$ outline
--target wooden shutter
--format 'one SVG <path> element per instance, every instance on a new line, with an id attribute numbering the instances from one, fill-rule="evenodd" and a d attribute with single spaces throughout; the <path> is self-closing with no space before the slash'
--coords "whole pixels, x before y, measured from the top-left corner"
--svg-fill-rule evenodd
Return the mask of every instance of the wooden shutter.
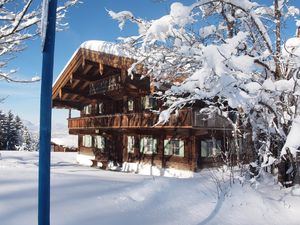
<path id="1" fill-rule="evenodd" d="M 164 141 L 164 155 L 170 155 L 170 140 L 166 139 Z"/>
<path id="2" fill-rule="evenodd" d="M 179 155 L 178 156 L 184 157 L 184 142 L 185 141 L 181 140 L 179 142 Z"/>

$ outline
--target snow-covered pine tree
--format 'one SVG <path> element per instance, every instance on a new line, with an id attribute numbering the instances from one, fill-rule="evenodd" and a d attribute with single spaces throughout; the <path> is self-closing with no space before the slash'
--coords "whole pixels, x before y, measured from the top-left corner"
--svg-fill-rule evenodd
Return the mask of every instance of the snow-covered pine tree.
<path id="1" fill-rule="evenodd" d="M 19 116 L 15 116 L 11 111 L 9 111 L 6 116 L 0 109 L 0 149 L 5 150 L 11 150 L 36 151 L 37 139 L 38 138 L 33 137 L 31 133 L 28 131 L 27 127 L 24 126 L 22 121 Z"/>
<path id="2" fill-rule="evenodd" d="M 4 131 L 4 149 L 7 150 L 16 150 L 16 146 L 18 143 L 18 135 L 16 127 L 15 120 L 13 113 L 10 111 L 9 111 L 3 127 Z"/>
<path id="3" fill-rule="evenodd" d="M 0 109 L 0 149 L 4 149 L 4 125 L 6 122 L 6 116 Z"/>
<path id="4" fill-rule="evenodd" d="M 15 117 L 15 121 L 14 121 L 16 129 L 17 137 L 17 142 L 16 144 L 17 148 L 22 145 L 24 141 L 23 137 L 24 127 L 22 121 L 18 115 Z"/>
<path id="5" fill-rule="evenodd" d="M 20 151 L 35 151 L 35 144 L 34 140 L 31 135 L 27 128 L 25 127 L 23 127 L 22 130 L 22 138 L 23 142 L 22 143 L 18 149 Z"/>

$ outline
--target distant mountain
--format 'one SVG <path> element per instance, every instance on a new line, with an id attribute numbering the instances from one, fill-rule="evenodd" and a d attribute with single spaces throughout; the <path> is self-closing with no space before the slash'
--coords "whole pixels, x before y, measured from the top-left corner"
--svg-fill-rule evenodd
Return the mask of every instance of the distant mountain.
<path id="1" fill-rule="evenodd" d="M 26 120 L 22 120 L 24 126 L 28 128 L 26 129 L 28 129 L 30 133 L 34 134 L 38 134 L 39 130 L 39 125 L 35 124 L 30 121 Z"/>

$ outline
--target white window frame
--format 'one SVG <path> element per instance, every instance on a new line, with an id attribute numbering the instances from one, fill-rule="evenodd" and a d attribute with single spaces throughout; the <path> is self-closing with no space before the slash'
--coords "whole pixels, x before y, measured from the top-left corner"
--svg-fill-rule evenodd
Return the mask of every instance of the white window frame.
<path id="1" fill-rule="evenodd" d="M 92 147 L 92 136 L 90 135 L 83 135 L 82 144 L 84 147 Z"/>
<path id="2" fill-rule="evenodd" d="M 143 136 L 140 140 L 140 152 L 146 154 L 150 154 L 157 153 L 157 139 L 156 139 L 151 136 Z"/>
<path id="3" fill-rule="evenodd" d="M 164 142 L 164 155 L 172 155 L 182 157 L 184 157 L 184 147 L 185 149 L 184 141 L 179 139 L 165 139 Z"/>
<path id="4" fill-rule="evenodd" d="M 134 153 L 135 139 L 135 137 L 133 136 L 127 136 L 127 152 L 130 153 Z"/>

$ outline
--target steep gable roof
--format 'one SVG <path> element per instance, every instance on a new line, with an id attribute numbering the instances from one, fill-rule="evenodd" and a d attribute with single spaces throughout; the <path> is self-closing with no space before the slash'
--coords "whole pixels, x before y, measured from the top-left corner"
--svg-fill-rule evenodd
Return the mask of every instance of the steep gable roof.
<path id="1" fill-rule="evenodd" d="M 74 53 L 54 83 L 52 93 L 53 107 L 73 108 L 82 109 L 83 105 L 87 104 L 92 100 L 88 96 L 88 87 L 90 82 L 99 79 L 99 76 L 104 75 L 107 73 L 113 73 L 117 71 L 125 77 L 127 73 L 127 71 L 136 60 L 131 56 L 130 52 L 122 47 L 121 45 L 103 41 L 87 41 L 80 45 L 80 46 Z M 143 69 L 141 65 L 136 65 L 136 71 L 139 75 L 143 73 Z"/>

